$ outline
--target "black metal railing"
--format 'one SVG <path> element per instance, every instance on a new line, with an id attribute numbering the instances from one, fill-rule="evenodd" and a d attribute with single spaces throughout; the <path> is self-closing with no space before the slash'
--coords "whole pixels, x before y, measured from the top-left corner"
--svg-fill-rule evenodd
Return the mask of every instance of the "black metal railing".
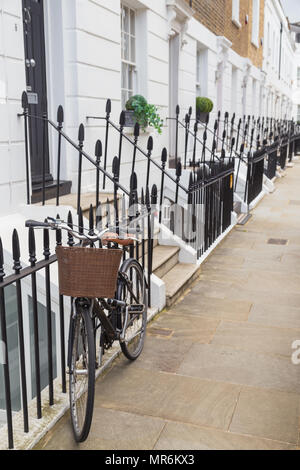
<path id="1" fill-rule="evenodd" d="M 62 392 L 66 394 L 66 353 L 65 334 L 67 323 L 67 319 L 70 315 L 72 302 L 67 301 L 68 313 L 65 309 L 66 302 L 63 296 L 56 298 L 58 281 L 57 277 L 49 268 L 58 261 L 54 249 L 51 254 L 49 232 L 48 228 L 43 230 L 43 259 L 37 260 L 36 240 L 34 230 L 29 228 L 28 239 L 28 265 L 23 267 L 21 263 L 20 243 L 18 233 L 14 230 L 12 237 L 13 269 L 14 273 L 6 276 L 4 266 L 5 261 L 1 239 L 0 240 L 0 320 L 1 344 L 4 351 L 4 356 L 2 365 L 4 386 L 0 395 L 5 404 L 8 439 L 8 448 L 12 449 L 14 445 L 14 412 L 22 411 L 23 417 L 23 432 L 27 434 L 34 423 L 30 423 L 28 408 L 29 398 L 27 377 L 30 370 L 34 370 L 34 386 L 36 402 L 36 419 L 41 419 L 43 415 L 42 390 L 45 386 L 45 379 L 41 382 L 41 349 L 39 321 L 42 309 L 46 309 L 47 351 L 47 372 L 48 404 L 51 408 L 55 404 L 54 385 L 55 376 L 54 371 L 58 369 L 53 352 L 53 344 L 54 330 L 52 320 L 53 315 L 51 306 L 55 301 L 59 306 L 59 324 L 60 338 L 56 342 L 55 347 L 59 349 L 61 386 Z M 138 240 L 129 250 L 123 249 L 123 259 L 134 257 L 140 261 L 145 271 L 148 293 L 148 301 L 151 306 L 151 282 L 153 247 L 154 220 L 157 209 L 157 189 L 154 184 L 151 190 L 142 190 L 140 198 L 137 191 L 137 179 L 134 173 L 131 182 L 131 190 L 128 198 L 126 194 L 118 198 L 118 178 L 119 164 L 117 156 L 113 162 L 114 180 L 114 207 L 108 203 L 103 206 L 99 204 L 95 221 L 93 206 L 89 212 L 89 233 L 92 234 L 97 223 L 97 229 L 112 226 L 118 231 L 120 227 L 127 227 L 128 233 L 133 233 Z M 12 362 L 10 351 L 12 338 L 7 334 L 7 308 L 5 300 L 7 289 L 12 287 L 15 289 L 18 331 L 18 343 L 14 338 L 14 354 L 20 358 L 20 374 L 21 410 L 13 409 L 11 384 Z M 30 301 L 32 306 L 32 335 L 28 338 L 28 331 L 24 329 L 24 317 L 25 305 L 29 300 L 24 298 L 22 291 L 24 283 L 30 284 Z M 77 230 L 82 234 L 84 225 L 82 211 L 80 207 L 77 226 L 74 225 L 71 212 L 69 212 L 67 222 L 71 230 Z M 29 345 L 33 337 L 33 350 L 31 367 L 26 361 L 25 345 Z M 58 230 L 56 234 L 56 241 L 53 245 L 60 246 L 63 242 L 62 233 Z M 69 246 L 74 246 L 75 240 L 70 232 L 65 243 Z M 112 243 L 107 248 L 115 248 Z M 27 256 L 23 254 L 22 260 Z M 43 280 L 41 285 L 41 275 Z"/>

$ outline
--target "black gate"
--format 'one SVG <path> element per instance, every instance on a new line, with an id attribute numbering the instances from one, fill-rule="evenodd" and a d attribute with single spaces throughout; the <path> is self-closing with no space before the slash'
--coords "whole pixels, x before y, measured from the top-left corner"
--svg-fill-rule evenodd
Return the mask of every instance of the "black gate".
<path id="1" fill-rule="evenodd" d="M 25 57 L 26 80 L 29 105 L 29 113 L 33 115 L 42 116 L 47 116 L 47 95 L 46 72 L 45 40 L 44 29 L 44 15 L 43 0 L 23 0 L 23 13 L 24 35 Z M 30 153 L 32 184 L 35 185 L 41 183 L 43 172 L 43 165 L 45 165 L 46 182 L 52 180 L 49 168 L 49 152 L 48 133 L 41 119 L 30 120 L 29 132 L 30 138 Z"/>

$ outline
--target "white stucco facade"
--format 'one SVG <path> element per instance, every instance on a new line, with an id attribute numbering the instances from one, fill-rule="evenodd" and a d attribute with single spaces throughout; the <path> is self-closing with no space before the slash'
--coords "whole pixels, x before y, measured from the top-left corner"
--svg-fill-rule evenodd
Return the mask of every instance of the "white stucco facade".
<path id="1" fill-rule="evenodd" d="M 154 139 L 154 158 L 160 159 L 161 149 L 170 145 L 168 116 L 175 114 L 175 101 L 180 105 L 182 117 L 195 102 L 198 81 L 197 66 L 201 54 L 200 90 L 202 95 L 208 96 L 215 103 L 210 122 L 215 119 L 218 110 L 236 113 L 237 117 L 248 115 L 268 115 L 280 118 L 295 116 L 296 106 L 292 104 L 295 93 L 292 81 L 295 76 L 295 45 L 288 28 L 288 23 L 277 0 L 265 0 L 265 29 L 263 70 L 254 67 L 248 59 L 237 55 L 226 38 L 216 36 L 191 16 L 192 12 L 183 0 L 125 0 L 125 4 L 134 10 L 136 15 L 136 51 L 135 92 L 144 95 L 150 103 L 156 104 L 165 123 L 162 136 L 151 130 L 142 136 L 141 145 L 145 148 L 148 137 L 152 135 Z M 80 122 L 86 126 L 85 150 L 93 156 L 96 139 L 104 139 L 104 121 L 86 120 L 87 115 L 104 116 L 106 98 L 112 99 L 112 121 L 118 122 L 121 106 L 121 57 L 120 0 L 44 0 L 47 85 L 49 117 L 55 121 L 57 105 L 63 104 L 65 112 L 65 132 L 76 141 Z M 22 91 L 26 89 L 22 16 L 22 0 L 0 0 L 0 165 L 0 216 L 16 211 L 26 198 L 24 137 L 23 120 L 16 115 L 21 112 L 20 99 Z M 73 191 L 76 192 L 78 158 L 76 152 L 64 144 L 61 178 L 73 181 Z M 132 151 L 125 143 L 122 164 L 121 181 L 126 182 L 130 174 Z M 83 191 L 91 188 L 95 178 L 95 171 L 90 164 L 84 161 Z M 50 133 L 50 170 L 55 178 L 57 163 L 56 159 L 57 135 Z M 111 133 L 108 159 L 109 171 L 114 156 L 118 153 L 118 135 Z M 283 22 L 281 68 L 279 79 L 279 53 L 280 25 Z M 136 171 L 139 177 L 143 178 L 143 164 L 139 156 Z M 169 91 L 173 85 L 176 89 L 171 97 Z M 175 37 L 179 38 L 177 43 L 170 46 Z M 151 176 L 155 182 L 156 174 L 154 169 Z M 179 57 L 174 59 L 174 49 Z"/>

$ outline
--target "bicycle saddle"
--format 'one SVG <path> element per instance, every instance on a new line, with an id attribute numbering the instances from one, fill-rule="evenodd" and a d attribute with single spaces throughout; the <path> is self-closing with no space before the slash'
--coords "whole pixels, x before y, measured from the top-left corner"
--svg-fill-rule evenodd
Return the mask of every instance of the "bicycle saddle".
<path id="1" fill-rule="evenodd" d="M 102 238 L 102 242 L 105 246 L 108 243 L 115 243 L 122 246 L 126 246 L 133 245 L 135 240 L 135 239 L 130 236 L 132 235 L 129 235 L 124 238 L 120 238 L 117 233 L 109 232 L 108 232 L 104 234 Z"/>

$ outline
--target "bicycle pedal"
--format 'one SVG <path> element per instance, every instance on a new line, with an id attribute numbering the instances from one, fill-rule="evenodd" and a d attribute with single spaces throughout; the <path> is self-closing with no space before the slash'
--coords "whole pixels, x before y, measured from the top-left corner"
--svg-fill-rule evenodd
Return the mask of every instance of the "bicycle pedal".
<path id="1" fill-rule="evenodd" d="M 133 304 L 135 305 L 130 305 L 128 308 L 128 313 L 130 314 L 143 313 L 145 309 L 145 305 L 143 304 Z"/>

